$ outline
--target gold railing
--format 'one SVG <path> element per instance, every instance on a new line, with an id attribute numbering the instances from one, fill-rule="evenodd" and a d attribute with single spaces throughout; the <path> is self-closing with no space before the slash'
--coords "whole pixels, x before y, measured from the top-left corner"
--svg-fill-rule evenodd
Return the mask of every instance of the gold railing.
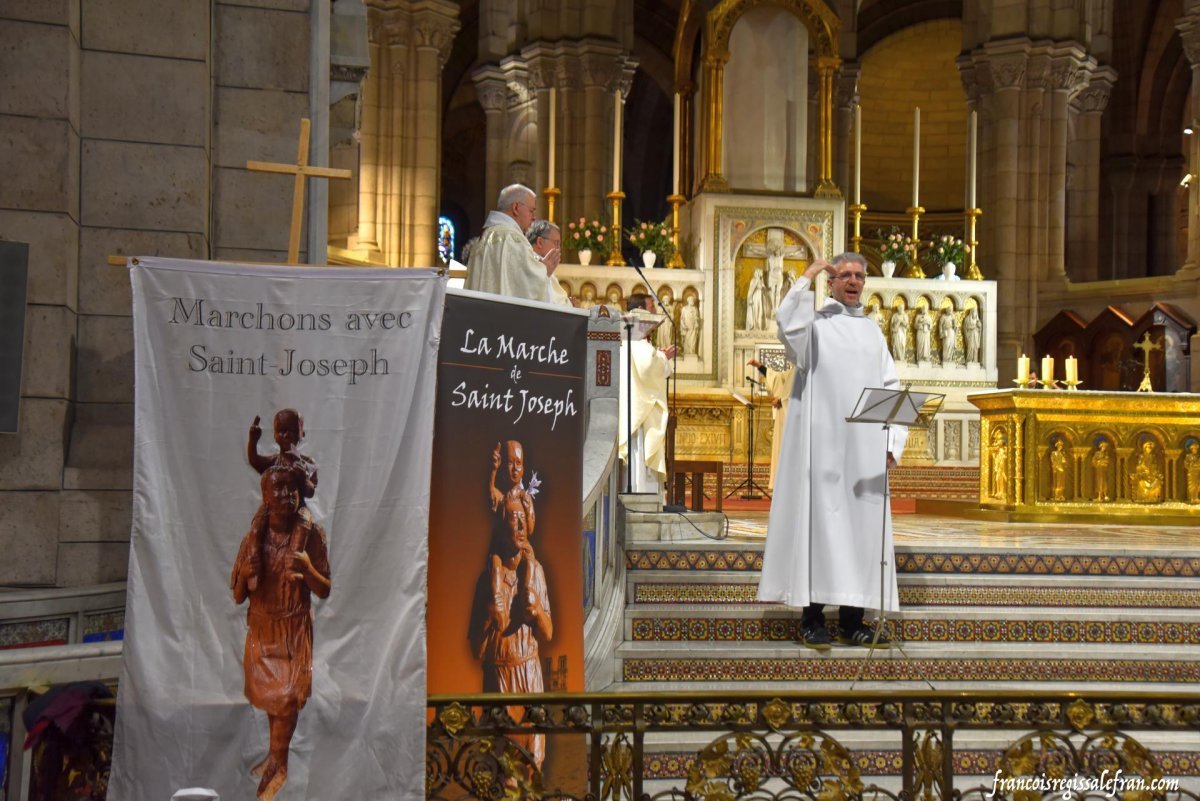
<path id="1" fill-rule="evenodd" d="M 618 693 L 429 697 L 426 799 L 587 799 L 597 801 L 784 799 L 934 801 L 1118 798 L 1134 801 L 1196 799 L 1200 777 L 1170 777 L 1155 753 L 1133 737 L 1138 731 L 1177 732 L 1200 752 L 1200 695 L 1180 693 L 1114 692 L 738 692 L 712 693 Z M 851 730 L 891 738 L 900 754 L 899 779 L 886 788 L 863 780 L 882 773 L 837 739 Z M 1009 732 L 993 764 L 981 766 L 976 752 L 965 766 L 956 758 L 955 735 L 972 730 Z M 672 736 L 692 742 L 674 777 L 647 772 L 656 750 L 671 747 Z M 544 736 L 550 757 L 545 777 L 530 752 L 533 736 Z"/>

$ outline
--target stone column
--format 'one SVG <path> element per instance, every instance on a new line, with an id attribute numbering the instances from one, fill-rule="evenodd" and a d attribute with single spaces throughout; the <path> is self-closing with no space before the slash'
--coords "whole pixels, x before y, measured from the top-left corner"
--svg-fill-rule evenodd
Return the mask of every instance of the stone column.
<path id="1" fill-rule="evenodd" d="M 1116 78 L 1116 72 L 1110 66 L 1092 70 L 1085 88 L 1073 98 L 1070 109 L 1074 122 L 1075 137 L 1069 145 L 1068 160 L 1071 171 L 1068 184 L 1067 225 L 1068 242 L 1067 253 L 1071 280 L 1078 282 L 1095 281 L 1101 278 L 1099 259 L 1100 207 L 1101 119 Z"/>
<path id="2" fill-rule="evenodd" d="M 508 92 L 506 82 L 497 68 L 489 66 L 476 71 L 473 76 L 479 101 L 484 111 L 486 124 L 485 145 L 485 183 L 483 219 L 487 211 L 493 208 L 504 181 L 507 139 L 504 123 Z"/>
<path id="3" fill-rule="evenodd" d="M 1188 188 L 1188 233 L 1186 258 L 1181 273 L 1193 276 L 1200 274 L 1200 204 L 1200 159 L 1200 89 L 1200 2 L 1189 0 L 1185 4 L 1186 13 L 1177 21 L 1176 26 L 1191 68 L 1191 99 L 1192 119 L 1190 123 L 1195 132 L 1188 140 L 1185 169 L 1193 175 Z"/>
<path id="4" fill-rule="evenodd" d="M 1046 150 L 1049 156 L 1048 259 L 1044 276 L 1061 282 L 1066 280 L 1066 224 L 1067 202 L 1068 123 L 1070 97 L 1086 85 L 1087 75 L 1083 68 L 1082 53 L 1069 53 L 1055 57 L 1050 64 L 1048 85 L 1049 127 L 1049 140 Z"/>
<path id="5" fill-rule="evenodd" d="M 446 0 L 369 0 L 368 7 L 371 66 L 364 88 L 363 154 L 358 248 L 369 247 L 372 257 L 392 266 L 421 266 L 434 264 L 437 257 L 437 218 L 439 213 L 441 72 L 459 25 L 457 4 Z"/>
<path id="6" fill-rule="evenodd" d="M 853 109 L 858 97 L 857 88 L 860 67 L 857 62 L 843 63 L 837 79 L 836 106 L 836 116 L 834 132 L 834 139 L 838 144 L 835 150 L 834 174 L 837 185 L 845 188 L 845 196 L 850 200 L 852 193 L 854 140 Z"/>
<path id="7" fill-rule="evenodd" d="M 694 163 L 695 133 L 693 125 L 694 102 L 696 86 L 689 82 L 675 87 L 680 97 L 680 132 L 681 140 L 679 144 L 681 161 L 680 172 L 681 194 L 688 198 L 692 197 L 694 182 Z"/>

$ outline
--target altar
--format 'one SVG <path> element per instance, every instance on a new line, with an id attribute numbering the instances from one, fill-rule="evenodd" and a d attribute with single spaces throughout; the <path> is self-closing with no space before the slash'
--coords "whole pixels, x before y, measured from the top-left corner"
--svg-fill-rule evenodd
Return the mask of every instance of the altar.
<path id="1" fill-rule="evenodd" d="M 1042 521 L 1119 518 L 1129 522 L 1162 524 L 1200 521 L 1200 395 L 1015 389 L 972 395 L 968 399 L 980 410 L 983 451 L 980 460 L 979 495 L 982 509 L 1004 513 L 1008 520 Z"/>

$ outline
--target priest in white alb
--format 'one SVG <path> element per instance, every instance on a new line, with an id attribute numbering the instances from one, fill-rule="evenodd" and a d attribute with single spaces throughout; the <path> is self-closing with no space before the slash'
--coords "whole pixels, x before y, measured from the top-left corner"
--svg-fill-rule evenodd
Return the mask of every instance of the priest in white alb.
<path id="1" fill-rule="evenodd" d="M 882 606 L 887 613 L 899 611 L 890 510 L 884 508 L 887 471 L 902 453 L 908 430 L 893 425 L 885 448 L 884 431 L 880 425 L 847 422 L 864 388 L 900 388 L 895 366 L 879 327 L 865 315 L 861 300 L 866 278 L 866 262 L 859 254 L 849 253 L 836 257 L 832 265 L 817 258 L 787 294 L 777 311 L 778 335 L 796 369 L 781 446 L 780 465 L 774 489 L 758 599 L 802 609 L 802 643 L 819 651 L 832 647 L 824 613 L 825 604 L 839 605 L 838 641 L 847 645 L 872 646 L 876 634 L 864 623 L 864 610 L 881 608 L 881 535 L 886 556 Z M 830 298 L 817 310 L 812 285 L 822 271 L 830 275 Z M 890 645 L 882 632 L 876 645 Z"/>
<path id="2" fill-rule="evenodd" d="M 625 387 L 628 347 L 622 342 L 620 375 L 618 443 L 620 456 L 631 473 L 631 487 L 634 493 L 659 493 L 666 478 L 666 432 L 669 413 L 667 402 L 667 380 L 671 373 L 671 359 L 674 354 L 674 346 L 663 349 L 656 348 L 650 337 L 632 341 L 632 393 Z M 654 314 L 655 309 L 654 297 L 641 293 L 633 293 L 627 300 L 627 310 L 632 313 Z M 632 420 L 629 419 L 630 393 L 632 397 Z M 632 429 L 632 447 L 628 442 L 630 426 Z"/>
<path id="3" fill-rule="evenodd" d="M 524 185 L 514 184 L 503 189 L 498 197 L 497 208 L 489 212 L 479 241 L 472 247 L 468 261 L 468 273 L 463 287 L 467 289 L 544 302 L 556 302 L 549 278 L 558 264 L 560 252 L 556 249 L 541 258 L 535 252 L 524 234 L 536 218 L 537 202 L 535 193 Z"/>

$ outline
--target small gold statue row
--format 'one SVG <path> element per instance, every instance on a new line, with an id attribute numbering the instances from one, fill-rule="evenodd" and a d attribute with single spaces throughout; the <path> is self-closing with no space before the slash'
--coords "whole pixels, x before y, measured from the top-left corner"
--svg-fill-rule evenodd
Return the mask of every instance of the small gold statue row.
<path id="1" fill-rule="evenodd" d="M 1138 432 L 1122 442 L 1116 442 L 1106 434 L 1097 434 L 1084 439 L 1085 445 L 1072 445 L 1066 433 L 1052 434 L 1038 449 L 1039 496 L 1050 502 L 1088 501 L 1101 504 L 1114 503 L 1159 504 L 1171 501 L 1200 505 L 1200 432 L 1187 436 L 1179 447 L 1166 447 L 1153 432 Z M 1000 427 L 992 432 L 988 456 L 989 494 L 994 501 L 1006 502 L 1009 498 L 1008 483 L 1010 451 L 1007 432 Z"/>

